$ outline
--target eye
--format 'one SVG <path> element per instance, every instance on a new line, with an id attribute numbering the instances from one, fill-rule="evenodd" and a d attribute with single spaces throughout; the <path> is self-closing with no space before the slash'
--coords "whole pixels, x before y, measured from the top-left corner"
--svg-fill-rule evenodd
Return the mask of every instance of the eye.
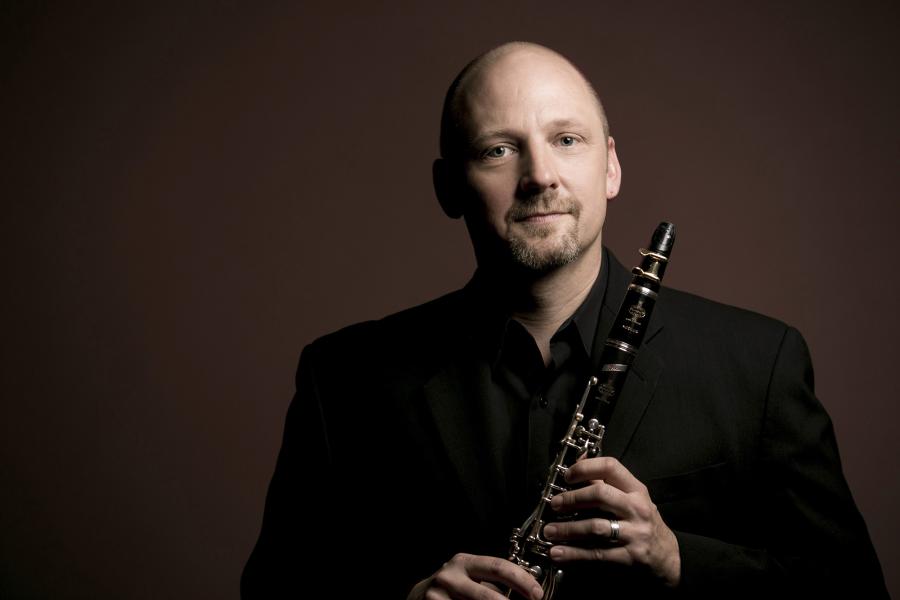
<path id="1" fill-rule="evenodd" d="M 483 158 L 492 159 L 496 159 L 505 158 L 510 155 L 514 151 L 511 147 L 503 145 L 499 145 L 490 148 L 483 153 L 482 156 Z"/>
<path id="2" fill-rule="evenodd" d="M 564 147 L 571 147 L 577 144 L 578 140 L 574 136 L 568 135 L 564 135 L 559 138 L 559 144 Z"/>

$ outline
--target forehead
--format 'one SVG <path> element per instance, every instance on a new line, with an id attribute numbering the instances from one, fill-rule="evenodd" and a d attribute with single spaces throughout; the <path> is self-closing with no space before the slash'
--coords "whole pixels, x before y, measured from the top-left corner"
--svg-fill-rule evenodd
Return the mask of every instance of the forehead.
<path id="1" fill-rule="evenodd" d="M 528 129 L 563 120 L 580 122 L 589 127 L 602 127 L 597 101 L 582 76 L 568 61 L 550 53 L 521 51 L 503 56 L 479 69 L 464 86 L 463 92 L 460 96 L 459 113 L 462 127 L 470 140 L 486 130 L 503 129 Z"/>

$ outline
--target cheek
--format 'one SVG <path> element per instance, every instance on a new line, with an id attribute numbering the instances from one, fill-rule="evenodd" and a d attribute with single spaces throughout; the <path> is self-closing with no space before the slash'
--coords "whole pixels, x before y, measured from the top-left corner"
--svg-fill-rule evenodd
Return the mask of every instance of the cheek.
<path id="1" fill-rule="evenodd" d="M 469 205 L 473 212 L 479 215 L 483 221 L 493 228 L 497 228 L 505 224 L 506 216 L 512 205 L 514 194 L 508 193 L 508 186 L 504 178 L 495 176 L 486 176 L 482 174 L 468 176 Z"/>
<path id="2" fill-rule="evenodd" d="M 597 167 L 600 165 L 605 165 L 603 157 L 596 152 L 587 152 L 574 157 L 566 163 L 564 172 L 561 168 L 560 176 L 564 179 L 565 183 L 578 198 L 583 199 L 593 198 L 597 196 L 605 198 L 606 186 L 606 169 Z"/>
<path id="3" fill-rule="evenodd" d="M 601 179 L 595 179 L 587 182 L 576 194 L 580 201 L 582 206 L 581 227 L 583 228 L 585 235 L 592 236 L 601 229 L 604 224 L 607 206 L 607 201 L 605 191 L 605 177 Z"/>

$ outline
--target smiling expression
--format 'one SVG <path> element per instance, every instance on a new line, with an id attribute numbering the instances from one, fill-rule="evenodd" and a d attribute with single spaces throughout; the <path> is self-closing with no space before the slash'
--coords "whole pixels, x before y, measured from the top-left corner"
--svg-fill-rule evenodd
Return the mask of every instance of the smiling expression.
<path id="1" fill-rule="evenodd" d="M 613 140 L 605 134 L 601 109 L 591 89 L 577 70 L 563 58 L 541 47 L 515 47 L 476 70 L 461 87 L 456 107 L 461 128 L 465 202 L 463 212 L 480 262 L 502 260 L 514 262 L 529 269 L 543 271 L 567 264 L 590 252 L 599 253 L 607 200 L 617 195 L 620 173 Z"/>

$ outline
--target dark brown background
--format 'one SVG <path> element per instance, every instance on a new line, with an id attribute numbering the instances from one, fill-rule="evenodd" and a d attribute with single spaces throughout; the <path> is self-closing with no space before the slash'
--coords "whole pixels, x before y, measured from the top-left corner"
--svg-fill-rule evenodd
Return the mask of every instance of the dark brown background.
<path id="1" fill-rule="evenodd" d="M 898 14 L 894 3 L 807 3 L 664 2 L 632 8 L 597 1 L 560 9 L 544 2 L 425 3 L 252 7 L 250 2 L 149 4 L 143 8 L 33 2 L 0 3 L 0 116 L 3 210 L 3 396 L 0 408 L 0 596 L 93 598 L 236 597 L 239 573 L 258 532 L 266 487 L 274 462 L 300 347 L 322 333 L 426 300 L 465 283 L 474 265 L 464 228 L 441 215 L 429 184 L 442 93 L 454 74 L 473 55 L 499 42 L 520 38 L 545 43 L 570 56 L 594 80 L 607 105 L 624 172 L 623 193 L 610 209 L 605 240 L 627 264 L 663 217 L 677 223 L 680 237 L 668 279 L 671 285 L 772 315 L 794 324 L 806 335 L 816 364 L 820 397 L 833 416 L 849 481 L 868 524 L 894 595 L 900 593 L 897 455 L 898 385 L 897 244 L 898 208 Z"/>

